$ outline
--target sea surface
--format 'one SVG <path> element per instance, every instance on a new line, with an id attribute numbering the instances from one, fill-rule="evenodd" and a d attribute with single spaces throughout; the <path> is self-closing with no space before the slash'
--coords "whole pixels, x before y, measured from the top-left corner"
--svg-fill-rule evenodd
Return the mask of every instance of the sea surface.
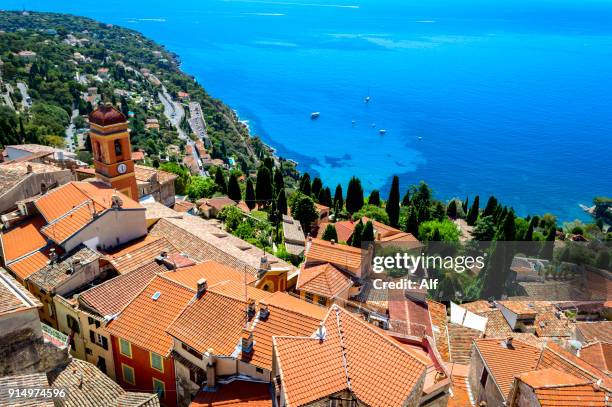
<path id="1" fill-rule="evenodd" d="M 0 8 L 64 12 L 86 16 L 138 30 L 181 56 L 182 68 L 195 77 L 211 94 L 229 104 L 251 128 L 284 157 L 298 161 L 300 169 L 320 176 L 331 189 L 355 175 L 361 178 L 366 190 L 381 189 L 385 197 L 393 174 L 399 174 L 402 188 L 425 179 L 438 198 L 444 199 L 494 195 L 523 215 L 552 212 L 562 220 L 585 219 L 578 203 L 589 204 L 594 196 L 612 194 L 612 0 L 428 0 L 208 0 L 68 1 L 3 0 Z M 311 121 L 310 113 L 320 111 L 320 119 Z"/>

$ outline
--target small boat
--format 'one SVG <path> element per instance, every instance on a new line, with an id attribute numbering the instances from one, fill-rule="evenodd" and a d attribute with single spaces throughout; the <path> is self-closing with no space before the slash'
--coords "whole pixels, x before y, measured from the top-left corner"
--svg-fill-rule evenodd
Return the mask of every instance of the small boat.
<path id="1" fill-rule="evenodd" d="M 367 103 L 365 104 L 369 103 L 370 99 L 371 99 L 370 96 L 366 96 L 364 99 L 364 103 Z"/>
<path id="2" fill-rule="evenodd" d="M 419 135 L 418 140 L 422 140 L 422 137 L 420 136 Z"/>
<path id="3" fill-rule="evenodd" d="M 353 126 L 357 123 L 356 122 L 355 120 L 352 120 L 352 124 Z"/>
<path id="4" fill-rule="evenodd" d="M 386 129 L 380 129 L 379 132 L 380 135 L 385 135 L 386 133 Z"/>
<path id="5" fill-rule="evenodd" d="M 314 112 L 312 113 L 311 114 L 311 119 L 314 120 L 319 118 L 320 114 L 320 112 Z"/>
<path id="6" fill-rule="evenodd" d="M 375 122 L 374 124 L 373 122 L 371 125 L 372 128 L 375 128 L 376 126 Z"/>

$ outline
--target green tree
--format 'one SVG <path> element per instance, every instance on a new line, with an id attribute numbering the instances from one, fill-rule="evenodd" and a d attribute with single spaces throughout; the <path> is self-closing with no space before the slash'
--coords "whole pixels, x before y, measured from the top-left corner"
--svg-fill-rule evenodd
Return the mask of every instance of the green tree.
<path id="1" fill-rule="evenodd" d="M 493 196 L 490 196 L 488 200 L 485 208 L 482 214 L 483 217 L 489 216 L 493 215 L 498 203 L 497 199 Z"/>
<path id="2" fill-rule="evenodd" d="M 402 199 L 401 205 L 402 207 L 406 207 L 410 205 L 410 190 L 408 189 L 405 193 Z"/>
<path id="3" fill-rule="evenodd" d="M 389 224 L 389 220 L 388 215 L 384 209 L 377 206 L 367 204 L 363 206 L 360 210 L 352 215 L 352 219 L 357 220 L 366 217 L 377 221 L 385 224 Z"/>
<path id="4" fill-rule="evenodd" d="M 329 207 L 333 206 L 332 205 L 331 192 L 328 186 L 327 188 L 322 189 L 320 193 L 319 194 L 318 202 L 322 205 Z"/>
<path id="5" fill-rule="evenodd" d="M 417 216 L 417 211 L 414 207 L 410 207 L 408 211 L 408 215 L 406 219 L 405 232 L 410 233 L 414 236 L 418 238 L 419 236 L 418 230 L 419 226 Z"/>
<path id="6" fill-rule="evenodd" d="M 477 218 L 478 220 L 479 208 L 479 196 L 477 195 L 474 199 L 466 220 L 468 224 L 468 225 L 472 226 L 475 225 Z"/>
<path id="7" fill-rule="evenodd" d="M 223 221 L 227 230 L 230 232 L 236 231 L 241 224 L 246 224 L 249 222 L 243 222 L 244 218 L 244 214 L 242 212 L 238 207 L 229 205 L 222 209 L 217 216 L 218 219 Z M 244 239 L 253 236 L 247 236 L 244 232 L 242 236 L 238 236 Z"/>
<path id="8" fill-rule="evenodd" d="M 368 203 L 369 205 L 380 206 L 381 201 L 380 200 L 380 195 L 378 190 L 373 190 L 370 194 L 370 195 L 368 199 Z"/>
<path id="9" fill-rule="evenodd" d="M 364 200 L 363 191 L 360 180 L 354 176 L 350 180 L 347 188 L 346 207 L 347 211 L 352 214 L 358 211 L 362 208 L 364 204 Z"/>
<path id="10" fill-rule="evenodd" d="M 541 255 L 542 258 L 551 260 L 553 256 L 555 237 L 556 239 L 556 228 L 555 223 L 549 226 L 548 232 L 546 236 L 546 240 L 542 246 Z"/>
<path id="11" fill-rule="evenodd" d="M 227 185 L 225 177 L 223 171 L 220 167 L 217 167 L 215 173 L 215 184 L 217 185 L 217 189 L 220 193 L 225 194 L 227 194 Z"/>
<path id="12" fill-rule="evenodd" d="M 315 207 L 315 204 L 312 198 L 300 192 L 297 192 L 293 199 L 291 207 L 291 213 L 294 219 L 298 220 L 301 224 L 304 231 L 306 232 L 310 231 L 312 222 L 316 221 L 319 215 Z"/>
<path id="13" fill-rule="evenodd" d="M 365 225 L 363 229 L 362 236 L 361 238 L 362 242 L 372 242 L 375 240 L 374 231 L 373 225 L 371 221 L 368 221 Z"/>
<path id="14" fill-rule="evenodd" d="M 299 187 L 299 191 L 308 196 L 311 196 L 312 191 L 310 175 L 308 173 L 304 173 L 301 178 L 300 180 Z"/>
<path id="15" fill-rule="evenodd" d="M 419 225 L 418 232 L 419 239 L 425 241 L 439 241 L 456 242 L 459 238 L 459 231 L 455 223 L 447 219 L 442 221 L 438 220 L 433 220 L 424 222 Z"/>
<path id="16" fill-rule="evenodd" d="M 277 211 L 282 215 L 287 215 L 288 211 L 288 207 L 286 195 L 284 188 L 281 188 L 279 192 L 277 197 L 276 206 Z"/>
<path id="17" fill-rule="evenodd" d="M 285 188 L 284 178 L 282 172 L 282 163 L 280 167 L 275 169 L 274 172 L 274 187 L 277 192 Z"/>
<path id="18" fill-rule="evenodd" d="M 325 229 L 322 238 L 324 240 L 329 241 L 333 240 L 337 242 L 338 238 L 335 226 L 332 224 L 328 224 Z"/>
<path id="19" fill-rule="evenodd" d="M 515 217 L 514 213 L 511 209 L 507 214 L 505 218 L 501 227 L 497 231 L 495 238 L 495 240 L 502 241 L 510 242 L 515 240 L 516 236 L 516 230 Z"/>
<path id="20" fill-rule="evenodd" d="M 364 226 L 362 221 L 360 219 L 355 226 L 352 233 L 349 244 L 354 247 L 361 248 L 362 242 L 362 238 Z"/>
<path id="21" fill-rule="evenodd" d="M 458 218 L 457 217 L 457 203 L 455 199 L 454 199 L 449 202 L 449 203 L 446 210 L 446 214 L 449 218 L 454 219 Z"/>
<path id="22" fill-rule="evenodd" d="M 399 226 L 398 225 L 400 210 L 400 202 L 399 181 L 399 177 L 394 175 L 388 199 L 386 205 L 386 211 L 389 217 L 389 221 L 391 226 L 395 227 Z"/>
<path id="23" fill-rule="evenodd" d="M 495 233 L 495 224 L 492 216 L 488 216 L 480 217 L 477 221 L 474 228 L 472 232 L 472 236 L 474 240 L 481 241 L 490 241 L 494 239 Z"/>
<path id="24" fill-rule="evenodd" d="M 335 193 L 333 202 L 333 206 L 335 211 L 341 211 L 344 205 L 343 193 L 342 188 L 340 184 L 338 184 L 335 190 Z"/>
<path id="25" fill-rule="evenodd" d="M 233 200 L 238 202 L 242 199 L 242 195 L 239 183 L 237 177 L 235 173 L 231 173 L 229 177 L 228 188 L 227 193 L 228 191 L 228 197 Z"/>
<path id="26" fill-rule="evenodd" d="M 272 198 L 272 181 L 270 171 L 265 165 L 261 165 L 257 173 L 256 188 L 256 196 L 257 204 L 261 206 L 267 206 L 270 202 Z"/>
<path id="27" fill-rule="evenodd" d="M 165 171 L 178 175 L 175 181 L 175 190 L 176 194 L 181 195 L 186 194 L 187 188 L 190 182 L 191 177 L 187 168 L 177 163 L 173 162 L 168 162 L 160 165 L 159 169 Z"/>
<path id="28" fill-rule="evenodd" d="M 323 189 L 323 185 L 321 180 L 319 177 L 315 177 L 313 181 L 312 180 L 311 190 L 312 196 L 318 198 L 319 195 L 321 190 Z"/>
<path id="29" fill-rule="evenodd" d="M 245 202 L 247 206 L 250 210 L 254 209 L 256 205 L 256 197 L 252 179 L 248 178 L 246 183 L 245 198 Z"/>
<path id="30" fill-rule="evenodd" d="M 530 220 L 528 228 L 523 238 L 524 241 L 533 241 L 533 236 L 534 228 L 538 221 L 537 217 L 535 217 Z"/>
<path id="31" fill-rule="evenodd" d="M 192 177 L 189 185 L 187 189 L 187 194 L 192 200 L 196 200 L 201 198 L 205 198 L 211 197 L 214 193 L 216 189 L 216 185 L 212 179 L 199 176 Z"/>

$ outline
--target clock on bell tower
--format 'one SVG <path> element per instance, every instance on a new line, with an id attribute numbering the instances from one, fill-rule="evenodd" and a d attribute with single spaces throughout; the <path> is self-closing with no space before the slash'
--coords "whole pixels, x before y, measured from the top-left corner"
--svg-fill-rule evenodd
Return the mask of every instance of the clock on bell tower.
<path id="1" fill-rule="evenodd" d="M 89 132 L 92 148 L 96 177 L 137 201 L 139 199 L 136 179 L 134 173 L 134 164 L 131 158 L 131 146 L 128 129 L 128 123 L 126 117 L 109 103 L 97 107 L 89 116 L 90 132 Z"/>

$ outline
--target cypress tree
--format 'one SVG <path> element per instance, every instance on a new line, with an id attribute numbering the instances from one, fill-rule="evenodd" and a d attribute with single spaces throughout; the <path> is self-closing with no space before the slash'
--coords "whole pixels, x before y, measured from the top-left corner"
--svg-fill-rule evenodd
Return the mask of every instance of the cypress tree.
<path id="1" fill-rule="evenodd" d="M 245 200 L 246 204 L 250 210 L 254 209 L 256 205 L 256 197 L 254 188 L 253 183 L 251 178 L 248 178 L 246 183 Z"/>
<path id="2" fill-rule="evenodd" d="M 516 233 L 515 216 L 513 211 L 508 211 L 503 223 L 502 227 L 498 231 L 496 238 L 496 240 L 505 241 L 514 241 L 516 237 Z"/>
<path id="3" fill-rule="evenodd" d="M 389 221 L 391 226 L 396 227 L 398 226 L 400 207 L 399 177 L 394 175 L 388 199 L 386 205 L 386 211 L 389 217 Z"/>
<path id="4" fill-rule="evenodd" d="M 374 235 L 374 230 L 373 225 L 371 221 L 368 221 L 365 225 L 363 229 L 361 241 L 364 242 L 373 242 L 375 238 Z"/>
<path id="5" fill-rule="evenodd" d="M 311 188 L 311 183 L 310 176 L 308 173 L 304 173 L 300 180 L 299 186 L 299 190 L 304 194 L 308 196 L 311 196 L 312 189 Z"/>
<path id="6" fill-rule="evenodd" d="M 260 166 L 260 167 L 257 173 L 256 188 L 256 196 L 257 204 L 261 206 L 267 206 L 272 198 L 272 183 L 271 174 L 267 166 Z"/>
<path id="7" fill-rule="evenodd" d="M 315 177 L 313 181 L 312 182 L 311 189 L 312 195 L 316 198 L 318 198 L 321 190 L 323 189 L 322 181 L 319 177 Z"/>
<path id="8" fill-rule="evenodd" d="M 482 214 L 483 217 L 493 215 L 498 203 L 497 199 L 493 196 L 490 196 L 488 200 L 485 208 Z"/>
<path id="9" fill-rule="evenodd" d="M 454 199 L 450 201 L 447 207 L 446 214 L 449 218 L 456 219 L 457 217 L 457 203 L 455 199 Z"/>
<path id="10" fill-rule="evenodd" d="M 410 192 L 411 191 L 407 190 L 402 199 L 401 206 L 404 207 L 409 206 L 410 204 Z"/>
<path id="11" fill-rule="evenodd" d="M 554 243 L 556 236 L 556 225 L 552 224 L 549 228 L 547 233 L 546 240 L 542 248 L 541 253 L 542 258 L 551 260 L 553 256 Z"/>
<path id="12" fill-rule="evenodd" d="M 268 156 L 266 157 L 265 157 L 263 161 L 263 165 L 267 167 L 270 172 L 271 175 L 274 168 L 274 161 L 272 157 Z"/>
<path id="13" fill-rule="evenodd" d="M 338 184 L 335 190 L 335 193 L 333 202 L 333 206 L 336 211 L 341 211 L 344 205 L 343 193 L 342 188 L 340 184 Z"/>
<path id="14" fill-rule="evenodd" d="M 279 191 L 277 198 L 276 205 L 278 212 L 282 215 L 287 215 L 288 211 L 288 207 L 287 200 L 284 188 Z"/>
<path id="15" fill-rule="evenodd" d="M 435 228 L 431 238 L 430 240 L 433 241 L 441 241 L 441 238 L 439 228 Z"/>
<path id="16" fill-rule="evenodd" d="M 373 190 L 370 194 L 370 195 L 368 199 L 368 204 L 376 206 L 380 206 L 380 195 L 378 190 Z"/>
<path id="17" fill-rule="evenodd" d="M 406 221 L 405 232 L 410 233 L 414 236 L 418 238 L 418 222 L 417 217 L 416 210 L 414 207 L 410 207 L 408 213 L 408 217 L 407 215 Z"/>
<path id="18" fill-rule="evenodd" d="M 530 221 L 528 228 L 523 238 L 524 241 L 532 241 L 533 239 L 533 234 L 536 218 L 532 218 Z"/>
<path id="19" fill-rule="evenodd" d="M 274 170 L 274 187 L 277 192 L 285 188 L 284 179 L 283 175 L 282 174 L 282 165 L 281 163 L 281 167 Z"/>
<path id="20" fill-rule="evenodd" d="M 223 194 L 227 194 L 227 185 L 223 171 L 221 168 L 217 168 L 215 172 L 215 182 L 217 186 L 219 192 Z"/>
<path id="21" fill-rule="evenodd" d="M 467 223 L 471 226 L 475 225 L 477 218 L 478 220 L 479 208 L 479 196 L 477 195 L 474 199 L 472 206 L 468 214 L 466 219 Z"/>
<path id="22" fill-rule="evenodd" d="M 321 189 L 321 190 L 318 197 L 318 202 L 322 205 L 326 206 L 331 207 L 331 192 L 328 186 L 324 189 Z"/>
<path id="23" fill-rule="evenodd" d="M 469 196 L 466 195 L 466 197 L 462 204 L 463 212 L 467 214 L 467 213 L 469 209 Z"/>
<path id="24" fill-rule="evenodd" d="M 353 176 L 349 182 L 347 190 L 346 204 L 346 208 L 349 213 L 354 213 L 358 211 L 363 207 L 364 201 L 363 195 L 363 191 L 360 180 L 354 176 Z"/>
<path id="25" fill-rule="evenodd" d="M 328 224 L 323 234 L 322 239 L 327 241 L 331 241 L 332 239 L 337 242 L 338 238 L 336 230 L 334 225 L 332 224 Z"/>
<path id="26" fill-rule="evenodd" d="M 350 244 L 351 246 L 361 248 L 362 241 L 362 237 L 364 226 L 361 220 L 358 220 L 360 221 L 356 224 L 354 229 L 350 240 Z"/>
<path id="27" fill-rule="evenodd" d="M 242 197 L 242 196 L 239 184 L 236 176 L 233 172 L 229 177 L 228 188 L 228 197 L 233 200 L 236 201 L 240 201 Z"/>

